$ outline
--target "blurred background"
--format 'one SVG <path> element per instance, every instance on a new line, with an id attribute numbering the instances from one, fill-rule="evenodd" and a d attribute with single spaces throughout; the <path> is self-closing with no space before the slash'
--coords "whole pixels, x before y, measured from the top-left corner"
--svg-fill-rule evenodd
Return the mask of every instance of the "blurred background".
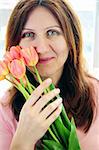
<path id="1" fill-rule="evenodd" d="M 99 79 L 99 0 L 69 0 L 71 4 L 77 13 L 80 19 L 82 27 L 83 34 L 84 48 L 84 53 L 86 60 L 86 67 L 87 67 L 89 72 L 97 78 Z M 5 35 L 7 23 L 10 15 L 15 5 L 19 0 L 0 0 L 0 59 L 2 59 L 2 56 L 4 51 Z M 8 82 L 7 85 L 6 82 L 8 81 L 2 82 L 1 80 L 0 85 L 0 89 L 4 91 L 9 86 Z M 0 93 L 2 93 L 1 91 Z M 5 85 L 6 83 L 6 86 Z"/>

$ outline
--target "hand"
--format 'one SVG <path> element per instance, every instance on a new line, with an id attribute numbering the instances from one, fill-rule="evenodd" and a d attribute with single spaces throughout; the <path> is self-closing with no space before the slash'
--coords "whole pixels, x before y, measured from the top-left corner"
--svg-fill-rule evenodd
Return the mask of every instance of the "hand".
<path id="1" fill-rule="evenodd" d="M 42 95 L 43 92 L 51 83 L 52 82 L 51 79 L 47 79 L 40 85 L 39 85 L 31 95 L 29 99 L 24 105 L 22 109 L 20 114 L 19 121 L 16 133 L 19 142 L 24 145 L 25 144 L 32 148 L 33 150 L 33 145 L 43 136 L 49 127 L 56 119 L 59 115 L 61 111 L 62 105 L 61 106 L 62 100 L 61 98 L 57 99 L 53 102 L 46 106 L 47 103 L 56 96 L 60 93 L 60 91 L 59 89 L 55 89 L 44 95 Z M 45 106 L 47 107 L 44 107 Z"/>

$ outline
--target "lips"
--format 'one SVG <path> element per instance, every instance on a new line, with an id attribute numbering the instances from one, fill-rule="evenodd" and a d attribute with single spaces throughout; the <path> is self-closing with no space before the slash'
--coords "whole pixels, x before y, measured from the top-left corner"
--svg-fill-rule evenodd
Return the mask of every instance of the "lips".
<path id="1" fill-rule="evenodd" d="M 48 57 L 44 58 L 39 58 L 39 63 L 46 63 L 52 60 L 54 57 Z"/>

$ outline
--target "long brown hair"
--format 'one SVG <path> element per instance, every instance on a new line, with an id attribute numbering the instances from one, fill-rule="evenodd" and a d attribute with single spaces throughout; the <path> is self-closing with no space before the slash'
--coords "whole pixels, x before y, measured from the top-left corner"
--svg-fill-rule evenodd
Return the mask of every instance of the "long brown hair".
<path id="1" fill-rule="evenodd" d="M 60 87 L 61 91 L 61 96 L 63 97 L 64 101 L 64 105 L 69 116 L 73 116 L 75 120 L 76 125 L 81 128 L 86 132 L 88 131 L 91 125 L 93 119 L 94 109 L 94 102 L 92 94 L 92 86 L 90 82 L 86 80 L 88 80 L 88 76 L 84 68 L 84 64 L 82 52 L 83 47 L 82 44 L 82 36 L 80 23 L 78 17 L 73 10 L 70 4 L 65 0 L 21 0 L 14 9 L 9 20 L 8 25 L 6 37 L 6 48 L 8 51 L 10 47 L 14 45 L 18 45 L 20 41 L 21 37 L 21 33 L 24 26 L 31 12 L 32 11 L 37 7 L 45 7 L 55 16 L 59 23 L 64 34 L 64 36 L 68 45 L 69 50 L 69 54 L 68 58 L 65 63 L 63 73 L 58 85 Z M 15 104 L 12 106 L 15 107 Z"/>

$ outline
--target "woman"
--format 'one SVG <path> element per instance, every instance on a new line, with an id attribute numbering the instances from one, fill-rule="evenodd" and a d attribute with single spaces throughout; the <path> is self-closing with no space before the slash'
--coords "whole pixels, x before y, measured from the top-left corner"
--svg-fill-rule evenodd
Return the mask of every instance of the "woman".
<path id="1" fill-rule="evenodd" d="M 44 135 L 48 128 L 56 119 L 59 115 L 61 111 L 61 103 L 63 102 L 64 105 L 69 118 L 74 117 L 77 128 L 77 132 L 80 142 L 82 150 L 98 150 L 99 144 L 98 138 L 99 138 L 99 94 L 98 95 L 99 87 L 99 81 L 93 78 L 85 71 L 84 67 L 84 63 L 82 53 L 82 37 L 80 24 L 78 18 L 66 0 L 21 0 L 17 5 L 13 11 L 8 24 L 7 32 L 6 45 L 6 49 L 9 50 L 12 45 L 19 45 L 23 48 L 26 47 L 33 46 L 37 52 L 39 57 L 39 61 L 37 65 L 37 68 L 41 76 L 45 81 L 40 85 L 36 89 L 31 96 L 29 100 L 25 103 L 24 99 L 20 93 L 13 88 L 10 90 L 11 94 L 8 98 L 5 95 L 7 101 L 5 105 L 3 104 L 4 98 L 3 96 L 2 101 L 0 107 L 0 119 L 1 123 L 0 130 L 0 149 L 7 150 L 14 150 L 18 149 L 19 150 L 26 149 L 30 150 L 34 149 L 35 145 L 40 138 Z M 58 87 L 45 96 L 40 97 L 44 89 L 49 86 L 52 82 Z M 43 106 L 45 106 L 49 100 L 55 97 L 59 92 L 62 98 L 63 99 L 57 99 L 41 111 Z M 34 74 L 34 80 L 31 77 L 31 73 L 33 74 L 33 69 L 29 68 L 31 72 L 30 74 L 27 70 L 27 76 L 37 84 Z"/>

